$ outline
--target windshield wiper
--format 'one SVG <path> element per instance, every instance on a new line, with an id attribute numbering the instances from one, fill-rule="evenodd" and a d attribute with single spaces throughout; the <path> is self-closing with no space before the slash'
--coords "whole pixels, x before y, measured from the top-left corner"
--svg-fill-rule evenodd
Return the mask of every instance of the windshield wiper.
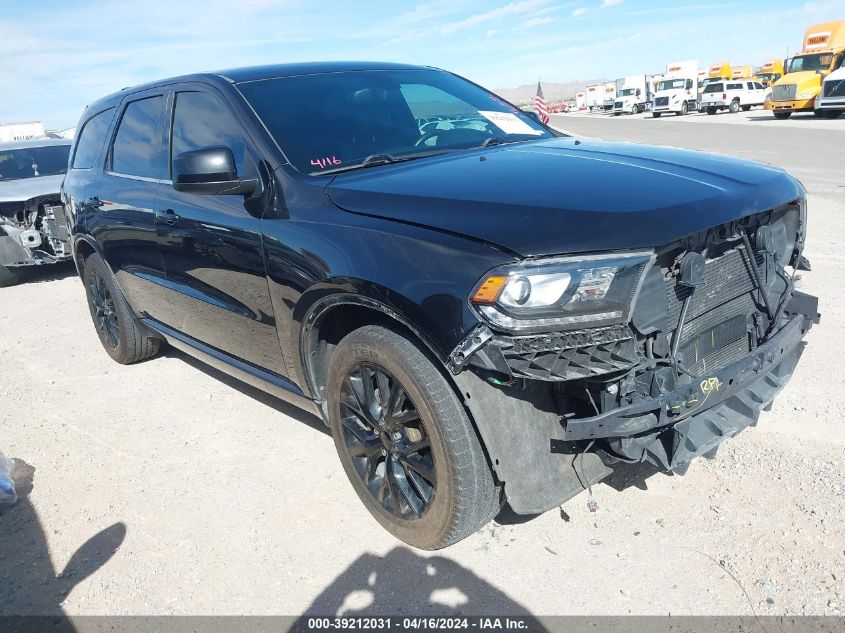
<path id="1" fill-rule="evenodd" d="M 439 149 L 398 156 L 387 153 L 378 153 L 367 156 L 362 162 L 353 164 L 311 173 L 311 175 L 324 175 L 360 169 L 389 164 L 404 162 L 421 158 L 443 154 L 452 150 Z"/>
<path id="2" fill-rule="evenodd" d="M 478 146 L 482 148 L 486 147 L 503 144 L 507 141 L 498 137 L 491 137 L 486 139 Z"/>

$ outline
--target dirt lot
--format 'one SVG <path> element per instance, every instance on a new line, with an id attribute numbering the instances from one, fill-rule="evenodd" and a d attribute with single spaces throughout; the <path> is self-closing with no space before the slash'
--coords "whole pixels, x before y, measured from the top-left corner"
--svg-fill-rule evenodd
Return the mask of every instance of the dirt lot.
<path id="1" fill-rule="evenodd" d="M 666 118 L 575 116 L 555 117 L 556 125 L 587 136 L 658 143 L 729 153 L 779 164 L 793 171 L 810 191 L 809 257 L 814 271 L 804 276 L 804 289 L 821 296 L 822 324 L 812 331 L 796 375 L 758 426 L 725 443 L 713 461 L 698 460 L 683 478 L 634 467 L 595 487 L 599 512 L 588 513 L 583 495 L 537 518 L 517 517 L 507 512 L 474 536 L 436 555 L 411 550 L 395 541 L 372 520 L 350 489 L 321 422 L 171 350 L 146 363 L 126 368 L 113 363 L 99 347 L 73 268 L 37 272 L 19 287 L 0 290 L 0 450 L 19 460 L 21 502 L 0 515 L 0 613 L 136 614 L 461 613 L 478 614 L 834 614 L 845 611 L 845 443 L 842 333 L 845 329 L 845 180 L 845 123 L 798 118 L 780 126 L 749 114 Z"/>

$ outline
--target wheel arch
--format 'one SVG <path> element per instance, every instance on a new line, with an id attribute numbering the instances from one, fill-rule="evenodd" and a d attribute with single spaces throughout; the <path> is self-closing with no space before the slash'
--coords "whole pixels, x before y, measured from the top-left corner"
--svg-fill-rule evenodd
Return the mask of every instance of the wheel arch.
<path id="1" fill-rule="evenodd" d="M 446 357 L 438 348 L 410 318 L 383 302 L 364 295 L 347 293 L 327 296 L 310 308 L 304 320 L 300 334 L 299 351 L 304 380 L 313 397 L 319 401 L 324 401 L 328 364 L 334 349 L 343 337 L 358 328 L 367 325 L 383 325 L 400 331 L 437 361 L 440 366 L 445 368 Z"/>
<path id="2" fill-rule="evenodd" d="M 83 277 L 85 262 L 91 255 L 96 254 L 102 256 L 96 243 L 91 239 L 86 236 L 79 236 L 74 244 L 73 253 L 73 258 L 79 277 Z"/>

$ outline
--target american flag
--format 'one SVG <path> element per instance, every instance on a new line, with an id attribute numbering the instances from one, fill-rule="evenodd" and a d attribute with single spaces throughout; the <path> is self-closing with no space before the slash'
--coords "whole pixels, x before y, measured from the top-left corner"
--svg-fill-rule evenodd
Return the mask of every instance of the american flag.
<path id="1" fill-rule="evenodd" d="M 544 124 L 548 124 L 549 120 L 549 111 L 545 101 L 541 85 L 538 80 L 537 91 L 535 98 L 535 111 Z"/>

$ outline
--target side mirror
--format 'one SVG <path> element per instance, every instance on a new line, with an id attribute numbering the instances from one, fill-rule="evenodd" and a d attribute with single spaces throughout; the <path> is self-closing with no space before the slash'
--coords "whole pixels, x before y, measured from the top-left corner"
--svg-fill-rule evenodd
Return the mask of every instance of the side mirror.
<path id="1" fill-rule="evenodd" d="M 173 186 L 175 190 L 188 193 L 208 195 L 251 195 L 258 187 L 258 179 L 242 179 L 238 178 L 234 157 L 230 148 L 222 146 L 212 146 L 182 153 L 175 157 L 173 164 Z"/>
<path id="2" fill-rule="evenodd" d="M 636 96 L 640 96 L 641 94 L 641 89 L 637 88 L 636 91 Z"/>
<path id="3" fill-rule="evenodd" d="M 532 110 L 528 112 L 527 113 L 529 117 L 530 117 L 538 123 L 543 123 L 540 119 L 539 115 L 536 111 Z"/>

